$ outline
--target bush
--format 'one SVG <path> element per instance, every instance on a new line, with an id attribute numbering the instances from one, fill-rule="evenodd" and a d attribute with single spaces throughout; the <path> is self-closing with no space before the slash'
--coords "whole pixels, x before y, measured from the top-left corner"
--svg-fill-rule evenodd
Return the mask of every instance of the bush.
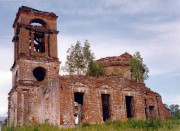
<path id="1" fill-rule="evenodd" d="M 98 62 L 91 61 L 89 64 L 87 72 L 87 75 L 91 76 L 95 76 L 98 77 L 104 75 L 104 66 L 100 63 L 96 63 Z"/>

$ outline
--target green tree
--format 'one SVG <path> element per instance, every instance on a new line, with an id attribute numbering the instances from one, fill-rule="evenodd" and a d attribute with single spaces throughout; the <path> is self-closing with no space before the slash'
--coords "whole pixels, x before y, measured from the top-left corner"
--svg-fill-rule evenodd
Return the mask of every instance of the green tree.
<path id="1" fill-rule="evenodd" d="M 142 80 L 146 80 L 149 76 L 148 77 L 149 70 L 145 64 L 143 64 L 143 59 L 140 54 L 139 52 L 136 52 L 133 56 L 130 62 L 131 73 L 133 77 L 138 83 L 144 81 Z"/>
<path id="2" fill-rule="evenodd" d="M 87 75 L 91 76 L 95 76 L 98 77 L 104 75 L 104 66 L 100 63 L 93 61 L 91 61 L 88 67 L 87 74 Z"/>
<path id="3" fill-rule="evenodd" d="M 89 65 L 93 60 L 94 62 L 95 56 L 94 58 L 94 53 L 91 52 L 93 51 L 91 51 L 89 42 L 86 40 L 84 43 L 84 45 L 82 49 L 83 53 L 83 60 L 84 66 L 85 68 L 84 73 L 86 73 Z"/>
<path id="4" fill-rule="evenodd" d="M 71 46 L 67 51 L 68 55 L 67 56 L 67 61 L 66 59 L 65 66 L 63 68 L 63 70 L 68 72 L 71 75 L 82 75 L 86 74 L 89 63 L 94 60 L 94 55 L 91 51 L 90 49 L 90 45 L 87 40 L 84 42 L 84 46 L 81 46 L 81 44 L 78 40 L 77 43 L 75 45 L 71 45 Z"/>

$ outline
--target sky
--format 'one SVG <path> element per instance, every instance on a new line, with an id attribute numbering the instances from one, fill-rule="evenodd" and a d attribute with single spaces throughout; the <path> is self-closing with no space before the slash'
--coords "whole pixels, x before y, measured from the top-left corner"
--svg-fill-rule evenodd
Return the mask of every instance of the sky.
<path id="1" fill-rule="evenodd" d="M 133 54 L 138 51 L 140 52 L 144 62 L 150 70 L 149 79 L 145 81 L 148 88 L 159 93 L 162 97 L 163 102 L 169 105 L 172 104 L 180 104 L 180 0 L 0 0 L 0 76 L 0 116 L 7 116 L 8 100 L 8 93 L 12 87 L 12 75 L 10 69 L 13 63 L 13 45 L 12 41 L 13 35 L 13 30 L 12 25 L 19 7 L 26 6 L 48 12 L 53 12 L 58 16 L 57 25 L 59 33 L 58 36 L 58 56 L 63 65 L 66 59 L 66 52 L 69 47 L 79 41 L 83 44 L 87 39 L 90 43 L 92 52 L 94 52 L 96 59 L 98 59 L 109 56 L 118 56 L 126 52 Z M 64 74 L 61 70 L 60 75 Z"/>

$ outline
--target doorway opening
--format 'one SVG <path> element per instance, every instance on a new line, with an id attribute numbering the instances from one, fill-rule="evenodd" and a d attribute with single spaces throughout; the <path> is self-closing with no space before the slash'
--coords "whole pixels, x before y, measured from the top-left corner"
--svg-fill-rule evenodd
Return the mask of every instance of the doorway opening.
<path id="1" fill-rule="evenodd" d="M 110 95 L 108 94 L 102 94 L 101 97 L 102 101 L 102 105 L 103 117 L 103 121 L 105 121 L 109 120 L 111 116 L 110 109 Z"/>
<path id="2" fill-rule="evenodd" d="M 75 125 L 76 125 L 80 124 L 83 119 L 84 119 L 84 93 L 79 92 L 75 92 L 74 95 L 74 107 L 75 111 L 74 115 L 75 121 Z"/>
<path id="3" fill-rule="evenodd" d="M 133 97 L 131 96 L 127 96 L 125 97 L 126 99 L 126 108 L 127 116 L 128 120 L 129 118 L 133 118 L 134 116 L 134 104 Z"/>
<path id="4" fill-rule="evenodd" d="M 152 119 L 154 119 L 154 106 L 149 106 L 149 111 L 151 120 Z"/>

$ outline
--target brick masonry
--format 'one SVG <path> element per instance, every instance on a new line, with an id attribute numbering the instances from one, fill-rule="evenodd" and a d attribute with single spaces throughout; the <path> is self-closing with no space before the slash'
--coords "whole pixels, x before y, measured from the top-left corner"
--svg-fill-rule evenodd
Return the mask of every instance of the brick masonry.
<path id="1" fill-rule="evenodd" d="M 131 78 L 129 61 L 132 57 L 130 54 L 126 53 L 120 56 L 103 58 L 97 61 L 104 64 L 106 71 L 105 75 L 101 77 L 79 76 L 59 76 L 59 60 L 57 56 L 57 22 L 56 24 L 57 17 L 55 13 L 44 12 L 23 6 L 19 8 L 13 25 L 14 29 L 14 35 L 13 39 L 14 45 L 14 63 L 11 69 L 13 78 L 11 91 L 9 93 L 8 102 L 8 125 L 12 126 L 30 124 L 36 122 L 43 123 L 47 122 L 62 126 L 69 126 L 75 124 L 75 117 L 78 116 L 78 124 L 83 122 L 94 123 L 101 123 L 107 120 L 118 120 L 125 121 L 130 118 L 141 119 L 169 119 L 169 114 L 162 102 L 161 96 L 157 93 L 152 91 L 143 83 L 137 83 Z M 41 25 L 33 25 L 32 23 L 37 23 Z"/>

